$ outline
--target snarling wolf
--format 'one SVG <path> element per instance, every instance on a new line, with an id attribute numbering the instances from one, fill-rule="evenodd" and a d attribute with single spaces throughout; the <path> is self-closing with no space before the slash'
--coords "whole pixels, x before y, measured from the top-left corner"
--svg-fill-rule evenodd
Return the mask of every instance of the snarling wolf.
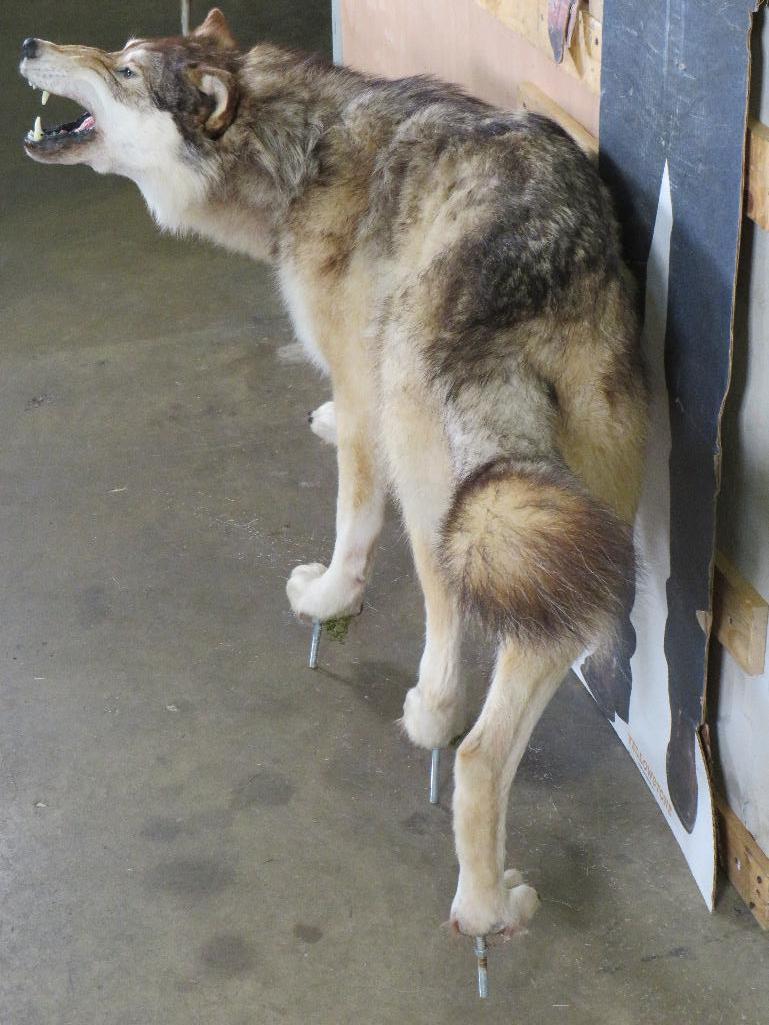
<path id="1" fill-rule="evenodd" d="M 524 928 L 537 907 L 537 893 L 505 868 L 505 819 L 509 788 L 534 726 L 571 664 L 584 652 L 606 650 L 635 572 L 631 527 L 639 493 L 645 432 L 646 399 L 633 294 L 622 262 L 611 203 L 592 163 L 554 123 L 532 114 L 501 112 L 443 83 L 423 78 L 383 81 L 266 43 L 241 51 L 217 8 L 186 38 L 133 39 L 118 53 L 29 39 L 23 44 L 21 72 L 33 85 L 77 101 L 88 111 L 70 124 L 29 132 L 24 144 L 29 156 L 44 163 L 82 163 L 135 180 L 160 227 L 194 233 L 273 264 L 297 335 L 311 358 L 331 379 L 334 399 L 315 416 L 314 429 L 337 446 L 339 478 L 335 546 L 330 565 L 298 565 L 286 587 L 295 614 L 322 620 L 360 612 L 389 487 L 401 507 L 426 605 L 426 639 L 417 683 L 406 695 L 402 725 L 413 742 L 427 749 L 446 745 L 468 726 L 459 655 L 463 629 L 474 618 L 498 643 L 495 669 L 481 714 L 457 750 L 453 807 L 459 880 L 450 915 L 456 929 L 467 934 L 513 933 Z"/>

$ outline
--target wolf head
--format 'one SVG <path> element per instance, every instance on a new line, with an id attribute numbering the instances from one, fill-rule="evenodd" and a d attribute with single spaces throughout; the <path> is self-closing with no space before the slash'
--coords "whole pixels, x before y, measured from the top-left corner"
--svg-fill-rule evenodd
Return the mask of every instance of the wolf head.
<path id="1" fill-rule="evenodd" d="M 86 164 L 101 173 L 116 173 L 132 179 L 139 185 L 158 220 L 173 227 L 174 210 L 203 192 L 215 164 L 215 150 L 236 115 L 240 98 L 237 74 L 239 50 L 221 10 L 214 8 L 200 26 L 188 36 L 153 40 L 131 39 L 119 53 L 82 46 L 63 46 L 37 39 L 24 40 L 20 72 L 33 86 L 75 101 L 87 109 L 73 122 L 29 132 L 24 141 L 25 152 L 41 163 Z"/>

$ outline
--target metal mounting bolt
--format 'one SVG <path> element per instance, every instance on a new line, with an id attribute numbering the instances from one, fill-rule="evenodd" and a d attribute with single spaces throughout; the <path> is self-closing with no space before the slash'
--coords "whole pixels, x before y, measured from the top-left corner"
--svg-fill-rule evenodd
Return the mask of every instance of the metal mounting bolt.
<path id="1" fill-rule="evenodd" d="M 181 0 L 181 29 L 182 35 L 188 35 L 190 30 L 190 0 Z"/>
<path id="2" fill-rule="evenodd" d="M 476 936 L 474 940 L 474 949 L 477 961 L 477 970 L 478 992 L 479 998 L 484 999 L 488 999 L 488 954 L 486 936 Z"/>
<path id="3" fill-rule="evenodd" d="M 315 619 L 313 621 L 308 663 L 308 667 L 312 669 L 317 669 L 318 652 L 322 626 L 321 620 Z"/>
<path id="4" fill-rule="evenodd" d="M 429 800 L 432 805 L 437 805 L 439 802 L 439 778 L 440 752 L 440 748 L 433 748 L 431 754 L 431 762 L 429 786 Z"/>

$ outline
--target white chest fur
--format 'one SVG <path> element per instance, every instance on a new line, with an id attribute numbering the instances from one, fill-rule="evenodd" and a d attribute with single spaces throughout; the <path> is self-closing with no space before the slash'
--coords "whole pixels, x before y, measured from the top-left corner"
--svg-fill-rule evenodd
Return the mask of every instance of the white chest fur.
<path id="1" fill-rule="evenodd" d="M 319 347 L 315 327 L 301 278 L 290 260 L 280 262 L 278 276 L 281 292 L 296 335 L 305 350 L 309 359 L 325 372 L 328 372 L 328 364 Z"/>

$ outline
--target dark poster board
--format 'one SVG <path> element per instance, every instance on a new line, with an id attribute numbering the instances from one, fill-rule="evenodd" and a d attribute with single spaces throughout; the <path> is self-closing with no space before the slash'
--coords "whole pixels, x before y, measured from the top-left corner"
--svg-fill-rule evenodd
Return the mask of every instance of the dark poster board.
<path id="1" fill-rule="evenodd" d="M 734 293 L 742 214 L 743 167 L 749 69 L 749 33 L 756 0 L 604 0 L 600 133 L 602 174 L 614 193 L 628 260 L 637 273 L 645 301 L 645 341 L 653 396 L 648 476 L 635 533 L 644 567 L 621 653 L 611 680 L 587 681 L 644 774 L 685 853 L 706 900 L 711 903 L 714 857 L 712 803 L 698 732 L 703 720 L 716 502 L 720 473 L 719 424 L 730 373 Z"/>

